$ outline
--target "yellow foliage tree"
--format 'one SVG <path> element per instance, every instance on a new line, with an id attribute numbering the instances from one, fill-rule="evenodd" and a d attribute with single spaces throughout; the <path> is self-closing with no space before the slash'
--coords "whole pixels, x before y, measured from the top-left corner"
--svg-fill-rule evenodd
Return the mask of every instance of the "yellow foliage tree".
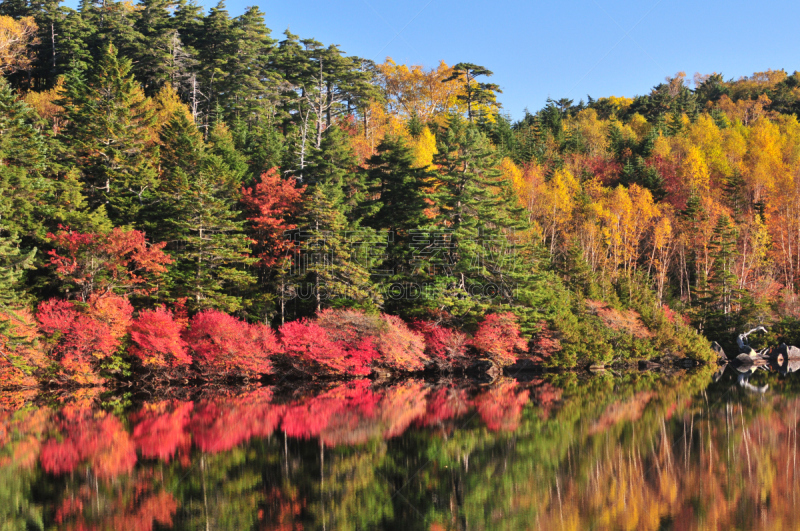
<path id="1" fill-rule="evenodd" d="M 20 70 L 25 70 L 30 67 L 33 56 L 32 46 L 36 45 L 39 41 L 36 35 L 38 28 L 32 17 L 24 17 L 16 20 L 11 17 L 2 15 L 0 19 L 0 74 L 5 75 Z"/>
<path id="2" fill-rule="evenodd" d="M 433 156 L 438 152 L 436 146 L 436 137 L 428 127 L 424 127 L 422 131 L 418 137 L 412 140 L 411 144 L 413 149 L 415 165 L 422 168 L 430 168 L 433 162 Z"/>

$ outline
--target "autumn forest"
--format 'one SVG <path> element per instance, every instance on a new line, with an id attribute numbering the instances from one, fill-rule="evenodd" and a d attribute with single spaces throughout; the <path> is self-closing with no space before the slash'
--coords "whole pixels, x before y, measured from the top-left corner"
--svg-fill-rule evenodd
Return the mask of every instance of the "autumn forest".
<path id="1" fill-rule="evenodd" d="M 430 67 L 364 60 L 331 45 L 287 32 L 274 36 L 257 6 L 233 18 L 222 2 L 207 12 L 191 0 L 83 1 L 75 11 L 54 0 L 5 0 L 0 9 L 0 383 L 12 387 L 93 385 L 112 382 L 249 381 L 264 378 L 345 378 L 418 373 L 496 372 L 522 359 L 547 367 L 574 367 L 655 359 L 711 360 L 710 340 L 729 348 L 746 325 L 769 325 L 768 342 L 800 340 L 800 300 L 800 74 L 775 69 L 732 80 L 718 74 L 672 75 L 642 96 L 553 100 L 515 121 L 503 112 L 501 91 L 488 67 L 467 62 Z"/>

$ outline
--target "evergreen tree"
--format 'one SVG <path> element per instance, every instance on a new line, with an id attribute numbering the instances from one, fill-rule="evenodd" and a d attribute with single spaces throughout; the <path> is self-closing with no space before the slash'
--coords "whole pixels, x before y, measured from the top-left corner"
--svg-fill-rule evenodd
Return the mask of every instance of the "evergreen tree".
<path id="1" fill-rule="evenodd" d="M 233 21 L 233 36 L 236 58 L 231 64 L 230 73 L 226 80 L 226 98 L 229 102 L 229 108 L 226 114 L 227 120 L 240 119 L 251 125 L 259 121 L 264 113 L 271 112 L 275 103 L 274 84 L 278 81 L 277 77 L 266 70 L 274 40 L 270 38 L 270 30 L 264 25 L 264 13 L 254 6 L 249 8 Z"/>
<path id="2" fill-rule="evenodd" d="M 256 280 L 248 268 L 257 260 L 250 256 L 250 248 L 236 204 L 242 177 L 226 163 L 224 158 L 206 147 L 198 130 L 187 110 L 183 108 L 176 112 L 161 132 L 163 146 L 162 166 L 164 183 L 162 189 L 161 200 L 150 224 L 155 239 L 168 242 L 166 249 L 175 260 L 169 274 L 169 295 L 172 300 L 188 297 L 190 309 L 196 311 L 208 308 L 214 308 L 229 312 L 241 311 L 244 307 L 243 295 Z"/>
<path id="3" fill-rule="evenodd" d="M 718 219 L 713 231 L 713 235 L 710 246 L 710 252 L 713 262 L 710 275 L 700 283 L 701 290 L 698 294 L 698 304 L 703 320 L 703 330 L 707 337 L 725 340 L 740 326 L 740 314 L 742 294 L 739 289 L 737 277 L 734 271 L 737 253 L 737 233 L 736 228 L 727 215 L 723 214 Z"/>
<path id="4" fill-rule="evenodd" d="M 445 82 L 457 80 L 464 82 L 464 93 L 457 97 L 466 104 L 468 110 L 467 114 L 469 121 L 473 121 L 479 114 L 479 106 L 484 105 L 496 105 L 496 93 L 502 93 L 498 85 L 491 83 L 482 83 L 475 80 L 482 76 L 490 77 L 494 73 L 484 67 L 470 63 L 459 63 L 453 66 L 453 71 L 452 75 L 442 81 Z"/>
<path id="5" fill-rule="evenodd" d="M 142 82 L 145 92 L 149 95 L 154 95 L 166 82 L 176 87 L 183 85 L 188 74 L 187 69 L 193 65 L 193 58 L 182 43 L 180 32 L 175 27 L 170 13 L 176 4 L 171 0 L 141 0 L 141 8 L 134 27 L 142 37 L 136 45 L 134 57 L 134 72 L 138 80 Z"/>
<path id="6" fill-rule="evenodd" d="M 372 309 L 382 306 L 382 298 L 370 278 L 370 269 L 375 263 L 369 251 L 370 244 L 375 241 L 374 232 L 364 229 L 352 231 L 339 206 L 343 201 L 341 188 L 332 181 L 319 184 L 310 189 L 300 228 L 301 244 L 300 266 L 303 273 L 307 273 L 307 287 L 301 291 L 313 295 L 311 301 L 316 311 L 328 307 L 356 307 Z"/>
<path id="7" fill-rule="evenodd" d="M 527 228 L 520 210 L 516 205 L 510 185 L 496 168 L 499 162 L 485 136 L 473 125 L 456 116 L 451 116 L 447 127 L 442 133 L 434 160 L 438 173 L 431 196 L 436 214 L 414 244 L 422 282 L 426 282 L 425 276 L 434 283 L 433 294 L 427 301 L 429 309 L 444 310 L 472 326 L 491 308 L 521 309 L 524 300 L 530 303 L 535 283 L 531 267 L 534 257 L 532 248 L 519 240 Z M 525 327 L 529 329 L 533 318 L 522 316 Z"/>
<path id="8" fill-rule="evenodd" d="M 155 115 L 149 101 L 130 73 L 132 61 L 118 57 L 116 48 L 110 44 L 85 79 L 81 72 L 73 72 L 66 82 L 66 95 L 62 103 L 67 124 L 62 137 L 66 159 L 80 168 L 93 207 L 106 204 L 111 218 L 119 224 L 133 223 L 140 217 L 140 211 L 151 203 L 158 183 L 157 174 L 158 148 L 154 140 Z"/>
<path id="9" fill-rule="evenodd" d="M 197 47 L 199 66 L 199 79 L 203 103 L 201 107 L 203 111 L 202 123 L 206 130 L 217 120 L 224 120 L 224 115 L 228 101 L 226 97 L 227 81 L 236 58 L 237 44 L 234 33 L 233 22 L 226 8 L 224 1 L 220 1 L 203 20 L 202 37 L 197 40 Z"/>
<path id="10" fill-rule="evenodd" d="M 325 131 L 319 148 L 310 148 L 308 166 L 305 171 L 302 181 L 312 187 L 321 184 L 328 185 L 341 190 L 341 194 L 337 194 L 338 200 L 337 208 L 344 214 L 350 225 L 354 228 L 359 225 L 364 213 L 361 208 L 367 195 L 367 187 L 363 173 L 358 170 L 358 163 L 346 133 L 336 126 L 332 126 Z"/>

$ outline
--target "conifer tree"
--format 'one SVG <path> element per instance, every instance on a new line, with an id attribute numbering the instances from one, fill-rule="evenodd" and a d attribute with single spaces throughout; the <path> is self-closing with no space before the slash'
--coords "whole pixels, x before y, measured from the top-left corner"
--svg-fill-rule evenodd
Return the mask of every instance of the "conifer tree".
<path id="1" fill-rule="evenodd" d="M 242 296 L 256 280 L 248 268 L 257 260 L 250 256 L 249 240 L 244 233 L 243 223 L 236 208 L 242 177 L 227 165 L 224 157 L 207 148 L 187 109 L 180 108 L 160 133 L 165 148 L 162 157 L 163 183 L 160 203 L 150 226 L 156 240 L 167 242 L 167 251 L 176 261 L 169 273 L 170 281 L 169 292 L 172 299 L 188 297 L 191 310 L 214 308 L 229 312 L 241 311 L 244 306 Z"/>
<path id="2" fill-rule="evenodd" d="M 131 75 L 131 60 L 118 56 L 116 48 L 110 44 L 85 78 L 80 72 L 72 72 L 66 83 L 66 95 L 62 103 L 67 124 L 62 137 L 66 159 L 80 168 L 92 206 L 106 205 L 112 220 L 119 224 L 134 223 L 152 201 L 158 183 L 157 176 L 158 150 L 154 136 L 155 115 L 149 100 Z"/>
<path id="3" fill-rule="evenodd" d="M 235 46 L 235 61 L 231 63 L 230 74 L 226 80 L 226 98 L 229 102 L 229 109 L 226 115 L 228 120 L 239 119 L 250 125 L 256 123 L 265 112 L 269 112 L 275 103 L 274 85 L 278 78 L 266 70 L 274 41 L 270 36 L 270 30 L 264 25 L 264 14 L 256 5 L 247 9 L 244 14 L 233 20 L 233 39 Z"/>
<path id="4" fill-rule="evenodd" d="M 378 231 L 387 243 L 385 258 L 379 269 L 385 275 L 378 279 L 386 287 L 394 284 L 407 285 L 414 281 L 413 276 L 415 266 L 414 259 L 413 239 L 420 229 L 428 224 L 430 220 L 426 212 L 430 205 L 425 191 L 433 179 L 433 174 L 425 168 L 416 167 L 413 151 L 402 137 L 390 137 L 384 139 L 377 148 L 377 153 L 367 161 L 366 177 L 369 187 L 368 199 L 361 208 L 366 217 L 364 223 Z M 399 306 L 396 302 L 391 306 Z"/>
<path id="5" fill-rule="evenodd" d="M 153 96 L 166 82 L 178 87 L 182 85 L 187 74 L 186 70 L 192 63 L 192 57 L 183 44 L 180 33 L 174 26 L 174 21 L 169 12 L 176 6 L 173 0 L 142 0 L 141 7 L 134 26 L 141 37 L 137 43 L 133 57 L 135 75 L 142 84 L 146 94 Z"/>
<path id="6" fill-rule="evenodd" d="M 370 278 L 370 270 L 375 261 L 364 245 L 374 241 L 374 233 L 363 229 L 356 231 L 350 230 L 346 218 L 339 207 L 343 203 L 342 191 L 335 181 L 315 185 L 310 190 L 300 228 L 301 255 L 300 260 L 301 271 L 307 274 L 307 287 L 303 292 L 313 294 L 312 302 L 316 311 L 329 307 L 346 307 L 375 308 L 382 304 L 382 298 Z"/>
<path id="7" fill-rule="evenodd" d="M 199 68 L 199 78 L 203 102 L 202 106 L 204 115 L 202 123 L 206 130 L 217 120 L 224 120 L 224 115 L 217 115 L 226 111 L 226 102 L 225 92 L 228 87 L 226 83 L 236 59 L 236 40 L 234 35 L 233 24 L 225 5 L 224 1 L 220 1 L 203 20 L 202 37 L 197 39 Z"/>
<path id="8" fill-rule="evenodd" d="M 454 115 L 441 135 L 434 162 L 439 169 L 432 196 L 436 214 L 426 229 L 426 234 L 414 245 L 419 248 L 420 270 L 427 269 L 436 284 L 434 295 L 428 302 L 433 308 L 446 311 L 471 325 L 491 307 L 523 306 L 523 299 L 530 303 L 536 285 L 532 276 L 533 250 L 529 246 L 520 244 L 519 239 L 527 229 L 509 184 L 497 169 L 498 162 L 492 149 L 485 137 L 475 126 Z M 436 250 L 435 256 L 425 253 L 426 248 Z"/>

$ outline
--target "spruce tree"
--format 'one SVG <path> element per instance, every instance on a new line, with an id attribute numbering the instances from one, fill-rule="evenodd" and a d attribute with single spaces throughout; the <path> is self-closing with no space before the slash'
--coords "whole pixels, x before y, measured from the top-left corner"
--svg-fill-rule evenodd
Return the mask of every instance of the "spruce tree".
<path id="1" fill-rule="evenodd" d="M 428 308 L 447 311 L 468 325 L 474 325 L 480 317 L 492 308 L 514 309 L 522 314 L 522 307 L 533 303 L 538 286 L 533 271 L 534 249 L 523 241 L 527 227 L 510 185 L 496 168 L 499 162 L 490 144 L 477 127 L 454 114 L 441 134 L 434 160 L 438 173 L 431 196 L 436 214 L 415 244 L 419 266 L 418 272 L 434 282 L 433 295 L 427 299 Z M 530 327 L 534 316 L 522 316 L 526 328 Z"/>
<path id="2" fill-rule="evenodd" d="M 152 236 L 157 240 L 167 242 L 167 250 L 175 261 L 169 272 L 169 295 L 172 300 L 187 297 L 190 309 L 196 311 L 208 308 L 214 308 L 229 312 L 243 311 L 244 307 L 243 295 L 256 280 L 248 268 L 257 260 L 250 256 L 250 243 L 244 232 L 243 222 L 236 208 L 242 177 L 226 163 L 224 158 L 207 147 L 187 110 L 183 108 L 176 112 L 161 132 L 161 137 L 164 148 L 162 159 L 163 180 L 161 200 L 150 224 Z"/>
<path id="3" fill-rule="evenodd" d="M 329 307 L 355 307 L 373 309 L 382 305 L 382 298 L 370 278 L 370 269 L 376 263 L 368 248 L 375 235 L 369 230 L 351 231 L 346 218 L 339 207 L 343 203 L 342 191 L 336 182 L 320 183 L 311 188 L 300 227 L 301 254 L 300 259 L 300 271 L 305 274 L 306 287 L 300 289 L 303 293 L 312 295 L 311 302 L 316 311 Z"/>
<path id="4" fill-rule="evenodd" d="M 106 205 L 110 216 L 117 224 L 133 224 L 153 200 L 157 184 L 158 148 L 154 138 L 155 115 L 149 101 L 131 74 L 131 61 L 118 56 L 115 46 L 110 44 L 86 77 L 77 71 L 70 74 L 66 84 L 66 95 L 62 103 L 67 124 L 63 136 L 64 153 L 67 161 L 76 165 L 81 171 L 92 206 Z"/>

